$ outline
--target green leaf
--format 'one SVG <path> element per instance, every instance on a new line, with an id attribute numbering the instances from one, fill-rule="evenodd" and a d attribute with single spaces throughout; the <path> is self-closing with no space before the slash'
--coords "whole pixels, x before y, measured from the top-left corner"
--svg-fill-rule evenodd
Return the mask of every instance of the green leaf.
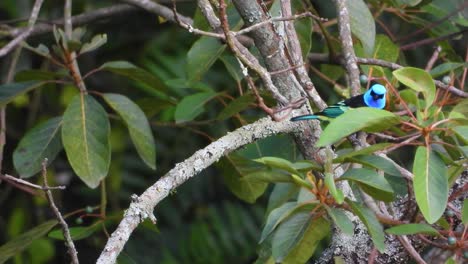
<path id="1" fill-rule="evenodd" d="M 307 58 L 312 46 L 312 28 L 313 30 L 312 22 L 312 18 L 308 17 L 297 20 L 294 20 L 294 25 L 297 35 L 301 49 L 303 58 Z M 299 4 L 299 5 L 302 3 L 295 1 L 291 2 L 296 5 Z"/>
<path id="2" fill-rule="evenodd" d="M 462 221 L 464 225 L 467 225 L 468 223 L 468 199 L 464 199 L 462 211 Z"/>
<path id="3" fill-rule="evenodd" d="M 363 0 L 350 0 L 346 1 L 347 7 L 349 11 L 350 22 L 351 28 L 352 33 L 360 40 L 364 48 L 365 53 L 369 56 L 373 54 L 376 32 L 374 19 L 366 4 Z"/>
<path id="4" fill-rule="evenodd" d="M 263 170 L 256 172 L 250 173 L 244 177 L 244 180 L 249 181 L 249 182 L 256 181 L 268 183 L 287 182 L 291 182 L 293 181 L 290 175 L 279 170 Z"/>
<path id="5" fill-rule="evenodd" d="M 413 181 L 413 185 L 416 201 L 423 215 L 428 223 L 432 224 L 438 220 L 441 217 L 445 210 L 448 198 L 448 178 L 446 166 L 436 153 L 425 147 L 421 146 L 417 148 L 414 160 L 413 169 L 414 178 Z"/>
<path id="6" fill-rule="evenodd" d="M 392 227 L 385 230 L 388 234 L 399 235 L 407 235 L 422 234 L 426 234 L 434 236 L 438 236 L 439 234 L 437 230 L 431 226 L 426 224 L 412 223 L 414 224 L 404 224 Z"/>
<path id="7" fill-rule="evenodd" d="M 143 69 L 140 68 L 127 61 L 112 61 L 103 64 L 99 69 L 102 70 L 109 71 L 116 74 L 126 77 L 130 79 L 144 84 L 152 89 L 158 90 L 162 92 L 167 92 L 167 89 L 165 85 L 159 78 Z"/>
<path id="8" fill-rule="evenodd" d="M 98 186 L 100 181 L 107 175 L 110 163 L 110 156 L 111 156 L 109 139 L 110 133 L 110 126 L 107 114 L 100 104 L 93 98 L 88 95 L 80 94 L 74 97 L 64 113 L 62 127 L 62 141 L 69 161 L 74 171 L 90 188 L 94 188 Z"/>
<path id="9" fill-rule="evenodd" d="M 282 263 L 286 264 L 289 263 L 307 263 L 312 256 L 315 252 L 317 247 L 320 243 L 330 232 L 330 223 L 323 218 L 318 218 L 311 221 L 304 233 L 302 238 L 294 247 L 287 256 Z"/>
<path id="10" fill-rule="evenodd" d="M 394 197 L 393 196 L 393 190 L 390 185 L 385 178 L 385 177 L 370 169 L 364 168 L 355 169 L 353 168 L 345 172 L 338 180 L 346 180 L 355 182 L 367 193 L 373 197 L 380 200 L 385 201 L 392 201 Z"/>
<path id="11" fill-rule="evenodd" d="M 42 163 L 46 157 L 48 159 L 47 164 L 49 164 L 55 159 L 57 154 L 63 149 L 60 136 L 60 130 L 62 119 L 60 116 L 49 120 L 31 129 L 21 140 L 13 154 L 13 162 L 16 170 L 22 178 L 27 178 L 32 176 L 42 170 Z"/>
<path id="12" fill-rule="evenodd" d="M 24 70 L 17 73 L 16 72 L 15 79 L 16 82 L 37 81 L 42 81 L 53 80 L 57 78 L 60 78 L 65 77 L 65 74 L 58 72 L 54 72 L 42 70 Z"/>
<path id="13" fill-rule="evenodd" d="M 294 210 L 297 206 L 297 202 L 288 202 L 286 203 L 285 203 L 281 206 L 271 211 L 267 218 L 266 223 L 262 231 L 261 237 L 259 243 L 261 243 L 275 230 L 278 225 L 288 217 L 289 217 Z"/>
<path id="14" fill-rule="evenodd" d="M 336 208 L 325 206 L 327 207 L 325 207 L 330 217 L 338 227 L 344 234 L 353 235 L 354 231 L 354 225 L 353 223 L 348 217 L 343 209 Z"/>
<path id="15" fill-rule="evenodd" d="M 19 254 L 29 247 L 32 242 L 44 236 L 58 223 L 57 220 L 50 220 L 43 223 L 24 233 L 17 237 L 16 237 L 0 247 L 0 264 L 5 262 L 12 257 Z"/>
<path id="16" fill-rule="evenodd" d="M 345 160 L 355 163 L 358 163 L 366 166 L 381 170 L 390 175 L 394 176 L 401 177 L 401 173 L 400 172 L 392 162 L 382 157 L 375 155 L 361 155 L 357 156 L 354 156 L 351 158 Z"/>
<path id="17" fill-rule="evenodd" d="M 241 96 L 235 99 L 228 104 L 218 115 L 216 119 L 219 120 L 224 120 L 244 110 L 256 101 L 255 97 L 250 93 Z"/>
<path id="18" fill-rule="evenodd" d="M 434 78 L 436 78 L 455 70 L 462 67 L 467 67 L 468 65 L 468 63 L 451 62 L 447 62 L 439 65 L 435 67 L 430 71 L 430 75 Z"/>
<path id="19" fill-rule="evenodd" d="M 436 94 L 436 90 L 434 82 L 430 74 L 422 69 L 410 67 L 403 67 L 392 72 L 395 78 L 402 83 L 412 89 L 423 94 L 426 100 L 426 109 L 433 104 Z"/>
<path id="20" fill-rule="evenodd" d="M 209 101 L 218 95 L 217 93 L 213 92 L 203 92 L 199 93 L 184 97 L 177 105 L 176 110 L 174 116 L 176 123 L 180 123 L 194 120 L 194 119 L 204 111 L 204 105 Z"/>
<path id="21" fill-rule="evenodd" d="M 341 139 L 351 134 L 362 130 L 368 132 L 375 132 L 384 130 L 400 122 L 400 118 L 393 113 L 383 110 L 367 107 L 361 107 L 363 108 L 350 109 L 336 118 L 331 120 L 330 124 L 325 128 L 317 144 L 318 147 L 323 147 L 332 144 Z"/>
<path id="22" fill-rule="evenodd" d="M 72 240 L 75 241 L 79 240 L 84 239 L 90 236 L 95 232 L 101 228 L 102 223 L 98 221 L 98 224 L 94 224 L 90 226 L 86 227 L 80 227 L 82 226 L 74 227 L 70 227 L 69 229 Z M 64 238 L 62 229 L 60 228 L 61 229 L 56 229 L 52 231 L 48 234 L 48 237 L 53 238 L 59 240 L 65 240 Z"/>
<path id="23" fill-rule="evenodd" d="M 362 149 L 355 151 L 351 149 L 349 149 L 350 151 L 344 154 L 340 154 L 338 157 L 333 160 L 333 163 L 341 163 L 355 156 L 366 155 L 371 154 L 377 151 L 382 150 L 392 145 L 391 143 L 378 143 Z"/>
<path id="24" fill-rule="evenodd" d="M 325 173 L 325 184 L 329 190 L 331 194 L 338 204 L 342 204 L 344 200 L 344 195 L 342 191 L 336 188 L 335 181 L 332 173 L 327 173 L 329 172 Z"/>
<path id="25" fill-rule="evenodd" d="M 453 119 L 462 118 L 468 118 L 468 99 L 465 99 L 457 103 L 457 105 L 455 105 L 449 115 L 449 118 Z"/>
<path id="26" fill-rule="evenodd" d="M 387 36 L 379 33 L 376 37 L 375 46 L 372 58 L 384 60 L 390 62 L 396 62 L 398 58 L 399 54 L 399 47 Z M 360 65 L 364 73 L 371 74 L 370 70 L 373 69 L 372 76 L 384 76 L 385 72 L 384 68 L 380 66 Z M 367 55 L 361 54 L 365 57 Z"/>
<path id="27" fill-rule="evenodd" d="M 240 82 L 244 77 L 238 61 L 237 61 L 236 57 L 229 53 L 224 53 L 220 58 L 220 59 L 224 64 L 226 68 L 231 76 L 235 81 Z"/>
<path id="28" fill-rule="evenodd" d="M 311 223 L 311 219 L 314 217 L 308 212 L 302 212 L 293 215 L 290 217 L 279 226 L 277 231 L 274 234 L 272 244 L 272 255 L 276 262 L 282 262 L 284 259 L 299 242 L 303 237 Z"/>
<path id="29" fill-rule="evenodd" d="M 156 169 L 156 152 L 154 138 L 150 126 L 146 117 L 142 110 L 131 100 L 123 95 L 107 93 L 102 96 L 108 104 L 120 115 L 127 126 L 132 140 L 136 148 L 139 155 L 146 164 L 153 169 Z"/>
<path id="30" fill-rule="evenodd" d="M 23 82 L 11 83 L 0 85 L 0 106 L 4 106 L 10 102 L 18 96 L 23 94 L 31 90 L 39 87 L 46 83 L 44 82 L 33 81 L 29 81 L 27 82 Z"/>
<path id="31" fill-rule="evenodd" d="M 297 195 L 299 190 L 299 188 L 297 185 L 289 183 L 276 183 L 274 186 L 272 191 L 269 196 L 268 200 L 267 213 L 269 212 L 290 200 L 294 199 Z"/>
<path id="32" fill-rule="evenodd" d="M 209 69 L 213 64 L 221 55 L 226 47 L 226 45 L 222 43 L 218 39 L 206 36 L 202 36 L 194 43 L 187 54 L 187 61 L 186 68 L 189 82 L 200 81 L 202 77 Z"/>
<path id="33" fill-rule="evenodd" d="M 262 195 L 265 191 L 268 184 L 266 183 L 253 180 L 251 181 L 243 178 L 252 173 L 256 173 L 264 169 L 261 165 L 257 163 L 241 157 L 234 154 L 232 154 L 223 158 L 219 161 L 218 166 L 222 171 L 225 182 L 228 187 L 236 196 L 245 201 L 251 203 L 255 202 L 258 197 Z"/>
<path id="34" fill-rule="evenodd" d="M 83 44 L 83 45 L 80 50 L 79 54 L 81 54 L 93 51 L 97 49 L 103 45 L 107 42 L 107 35 L 105 34 L 98 34 L 100 35 L 95 35 L 90 42 Z"/>
<path id="35" fill-rule="evenodd" d="M 294 167 L 293 163 L 285 159 L 280 158 L 276 157 L 261 157 L 263 158 L 255 159 L 254 161 L 268 166 L 272 168 L 280 169 L 288 172 L 292 174 L 299 174 L 299 173 Z"/>
<path id="36" fill-rule="evenodd" d="M 360 219 L 363 222 L 367 229 L 375 246 L 382 254 L 385 250 L 385 237 L 382 225 L 380 223 L 373 212 L 369 209 L 360 204 L 359 204 L 348 199 L 347 198 L 347 202 L 350 206 L 353 211 Z"/>

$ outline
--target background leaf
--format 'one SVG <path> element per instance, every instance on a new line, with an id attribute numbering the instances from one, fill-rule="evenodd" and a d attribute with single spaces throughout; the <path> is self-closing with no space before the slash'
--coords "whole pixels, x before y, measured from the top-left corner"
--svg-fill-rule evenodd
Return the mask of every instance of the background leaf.
<path id="1" fill-rule="evenodd" d="M 20 253 L 26 249 L 35 240 L 39 239 L 45 235 L 58 223 L 57 220 L 50 220 L 35 227 L 15 238 L 14 238 L 5 244 L 0 247 L 0 264 L 5 262 L 12 257 Z"/>
<path id="2" fill-rule="evenodd" d="M 410 67 L 406 67 L 393 71 L 393 74 L 397 80 L 412 89 L 418 92 L 422 92 L 426 100 L 426 109 L 433 104 L 436 94 L 436 90 L 434 82 L 430 74 L 422 69 Z"/>
<path id="3" fill-rule="evenodd" d="M 342 232 L 349 235 L 353 235 L 354 231 L 354 225 L 353 223 L 348 217 L 343 209 L 336 208 L 330 207 L 325 207 L 330 217 Z"/>
<path id="4" fill-rule="evenodd" d="M 12 83 L 0 85 L 0 106 L 3 106 L 10 102 L 15 98 L 18 96 L 23 94 L 31 90 L 39 87 L 46 83 L 42 82 L 34 81 L 28 81 L 26 82 L 22 82 Z"/>
<path id="5" fill-rule="evenodd" d="M 437 221 L 441 217 L 445 210 L 448 198 L 448 187 L 447 172 L 445 164 L 442 161 L 433 151 L 425 147 L 421 146 L 417 148 L 413 166 L 413 172 L 414 176 L 413 183 L 416 201 L 421 211 L 427 222 L 431 224 Z"/>
<path id="6" fill-rule="evenodd" d="M 177 105 L 176 110 L 174 116 L 176 123 L 180 123 L 194 120 L 197 116 L 203 113 L 205 104 L 212 99 L 218 95 L 214 92 L 202 92 L 196 94 L 190 95 L 183 98 Z"/>
<path id="7" fill-rule="evenodd" d="M 154 138 L 150 126 L 146 117 L 142 110 L 135 103 L 125 96 L 117 94 L 106 93 L 108 94 L 103 94 L 103 97 L 108 104 L 120 115 L 126 124 L 131 138 L 134 143 L 139 155 L 147 165 L 153 169 L 156 169 L 156 152 Z"/>
<path id="8" fill-rule="evenodd" d="M 60 136 L 60 131 L 62 119 L 60 116 L 49 120 L 31 129 L 21 140 L 13 154 L 13 160 L 15 168 L 22 178 L 27 178 L 32 176 L 42 170 L 42 163 L 46 157 L 48 159 L 47 164 L 53 162 L 57 155 L 62 149 L 61 137 Z"/>
<path id="9" fill-rule="evenodd" d="M 190 49 L 187 54 L 187 61 L 186 68 L 189 82 L 200 81 L 203 75 L 213 64 L 221 55 L 226 47 L 226 45 L 221 43 L 218 39 L 206 36 L 202 36 L 194 43 Z"/>
<path id="10" fill-rule="evenodd" d="M 365 2 L 361 0 L 350 0 L 346 1 L 347 7 L 349 11 L 350 22 L 351 28 L 352 33 L 360 40 L 364 48 L 364 50 L 367 55 L 371 55 L 373 53 L 375 41 L 376 32 L 374 19 L 367 6 Z"/>
<path id="11" fill-rule="evenodd" d="M 253 180 L 246 180 L 245 177 L 251 173 L 255 173 L 259 171 L 264 169 L 261 165 L 257 163 L 244 158 L 236 154 L 232 154 L 221 159 L 217 165 L 223 171 L 223 175 L 225 182 L 231 191 L 239 198 L 247 202 L 251 203 L 255 202 L 257 198 L 265 192 L 267 185 L 267 183 L 257 181 Z"/>
<path id="12" fill-rule="evenodd" d="M 110 163 L 110 145 L 109 140 L 110 130 L 110 126 L 107 114 L 99 103 L 95 99 L 88 95 L 79 94 L 73 98 L 71 102 L 65 111 L 63 118 L 62 131 L 62 140 L 69 161 L 74 171 L 90 188 L 94 188 L 98 186 L 100 181 L 107 175 Z"/>

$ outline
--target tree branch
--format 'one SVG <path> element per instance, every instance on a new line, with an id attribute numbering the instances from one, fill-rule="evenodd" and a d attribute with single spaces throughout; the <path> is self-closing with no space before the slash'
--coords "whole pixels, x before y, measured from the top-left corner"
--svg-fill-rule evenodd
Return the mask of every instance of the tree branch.
<path id="1" fill-rule="evenodd" d="M 175 167 L 168 172 L 139 196 L 135 196 L 119 225 L 109 239 L 97 262 L 98 264 L 115 263 L 117 257 L 122 250 L 134 229 L 145 219 L 149 217 L 155 220 L 152 212 L 155 206 L 160 202 L 179 186 L 189 179 L 193 177 L 217 161 L 222 157 L 227 155 L 235 150 L 256 140 L 264 138 L 280 133 L 289 133 L 295 131 L 299 131 L 299 124 L 287 121 L 275 122 L 268 118 L 263 118 L 251 124 L 242 127 L 222 137 L 200 150 L 184 161 L 175 165 Z"/>
<path id="2" fill-rule="evenodd" d="M 356 56 L 354 51 L 352 38 L 351 31 L 349 13 L 346 4 L 347 0 L 335 0 L 336 9 L 337 11 L 340 40 L 344 56 L 344 65 L 346 69 L 350 79 L 351 92 L 351 96 L 357 96 L 360 92 L 359 73 L 359 69 L 357 65 Z"/>

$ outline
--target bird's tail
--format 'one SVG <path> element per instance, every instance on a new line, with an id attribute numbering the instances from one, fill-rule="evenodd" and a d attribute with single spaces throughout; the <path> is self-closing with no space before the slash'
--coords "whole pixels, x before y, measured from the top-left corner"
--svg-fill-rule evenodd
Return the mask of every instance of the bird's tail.
<path id="1" fill-rule="evenodd" d="M 320 119 L 320 116 L 311 114 L 306 114 L 308 115 L 303 115 L 294 117 L 289 120 L 291 121 L 296 121 L 309 120 Z"/>

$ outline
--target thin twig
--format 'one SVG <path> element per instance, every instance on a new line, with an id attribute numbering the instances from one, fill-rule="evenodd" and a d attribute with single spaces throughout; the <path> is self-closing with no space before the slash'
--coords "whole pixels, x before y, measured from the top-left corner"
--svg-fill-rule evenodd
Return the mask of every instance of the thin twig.
<path id="1" fill-rule="evenodd" d="M 48 186 L 47 175 L 47 159 L 45 159 L 42 164 L 42 174 L 44 182 L 44 189 L 50 206 L 56 216 L 57 219 L 61 225 L 64 237 L 69 250 L 67 250 L 72 260 L 71 262 L 74 264 L 79 264 L 77 253 L 75 246 L 71 237 L 70 232 L 68 226 L 57 207 L 55 204 L 51 190 Z"/>
<path id="2" fill-rule="evenodd" d="M 0 175 L 3 179 L 12 181 L 35 189 L 47 191 L 45 190 L 52 190 L 56 189 L 63 190 L 67 188 L 64 186 L 46 187 L 34 184 L 16 177 L 7 174 L 4 174 Z"/>
<path id="3" fill-rule="evenodd" d="M 229 30 L 229 25 L 227 20 L 226 7 L 226 3 L 223 1 L 221 1 L 219 10 L 220 12 L 220 19 L 223 31 L 226 37 L 226 42 L 231 49 L 241 62 L 246 65 L 250 68 L 254 70 L 261 78 L 264 83 L 265 87 L 271 92 L 276 100 L 283 105 L 287 105 L 288 101 L 278 90 L 273 83 L 270 75 L 266 69 L 261 66 L 256 58 L 241 44 L 238 41 L 235 37 L 233 32 Z"/>
<path id="4" fill-rule="evenodd" d="M 434 38 L 428 38 L 410 43 L 405 45 L 400 46 L 400 50 L 403 51 L 417 48 L 421 46 L 430 44 L 454 37 L 460 35 L 461 35 L 468 31 L 468 28 L 463 29 L 463 30 L 444 35 Z"/>
<path id="5" fill-rule="evenodd" d="M 398 235 L 397 238 L 401 243 L 402 245 L 406 250 L 414 259 L 418 264 L 426 264 L 426 263 L 419 253 L 417 252 L 407 237 L 408 236 L 402 235 Z"/>
<path id="6" fill-rule="evenodd" d="M 0 49 L 0 57 L 2 57 L 8 53 L 14 48 L 18 45 L 30 35 L 33 29 L 33 27 L 36 21 L 43 2 L 43 0 L 36 0 L 33 7 L 28 23 L 27 29 L 16 37 L 6 45 Z"/>
<path id="7" fill-rule="evenodd" d="M 440 51 L 441 53 L 442 48 L 439 46 L 437 46 L 428 62 L 425 68 L 426 71 L 430 71 L 433 67 L 438 58 Z"/>

